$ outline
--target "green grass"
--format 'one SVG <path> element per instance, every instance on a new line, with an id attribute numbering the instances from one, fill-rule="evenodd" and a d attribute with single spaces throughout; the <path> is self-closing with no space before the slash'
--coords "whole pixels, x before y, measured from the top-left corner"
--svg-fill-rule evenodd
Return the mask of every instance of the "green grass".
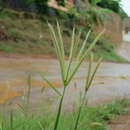
<path id="1" fill-rule="evenodd" d="M 95 49 L 94 47 L 95 56 L 98 60 L 99 57 L 102 57 L 105 61 L 120 62 L 127 62 L 129 61 L 124 58 L 116 54 L 115 50 L 116 46 L 116 44 L 114 45 L 113 43 L 109 43 L 109 42 L 103 39 L 102 38 L 99 42 L 98 44 L 97 42 Z"/>
<path id="2" fill-rule="evenodd" d="M 9 52 L 13 51 L 12 50 L 12 47 L 8 45 L 4 44 L 0 44 L 0 51 Z"/>
<path id="3" fill-rule="evenodd" d="M 4 48 L 10 48 L 11 46 L 11 49 L 1 49 L 1 51 L 4 51 L 12 53 L 17 53 L 32 54 L 36 55 L 40 54 L 45 55 L 55 56 L 54 49 L 48 28 L 47 23 L 47 18 L 54 26 L 54 20 L 55 18 L 48 17 L 43 15 L 42 18 L 42 20 L 37 18 L 42 16 L 37 16 L 34 14 L 27 14 L 23 12 L 19 12 L 8 9 L 6 9 L 2 12 L 0 12 L 0 29 L 5 32 L 5 33 L 9 38 L 8 40 L 0 41 L 0 46 L 7 46 Z M 97 58 L 101 56 L 102 57 L 107 61 L 124 62 L 126 62 L 126 60 L 115 53 L 115 48 L 114 43 L 112 44 L 104 40 L 103 40 L 99 42 L 94 51 L 95 55 Z M 65 49 L 65 53 L 68 54 L 69 52 L 70 40 L 72 29 L 69 27 L 63 22 L 62 23 L 62 28 L 65 28 L 63 32 L 64 33 Z"/>
<path id="4" fill-rule="evenodd" d="M 126 109 L 124 109 L 130 105 L 130 100 L 126 99 L 121 99 L 123 100 L 117 100 L 109 104 L 96 106 L 92 106 L 84 107 L 80 118 L 78 130 L 106 130 L 107 128 L 107 122 L 111 121 L 113 119 L 117 116 L 121 115 L 122 114 L 127 114 L 129 111 Z M 38 116 L 31 114 L 27 116 L 22 113 L 18 112 L 17 113 L 13 112 L 12 117 L 12 119 L 10 116 L 6 116 L 4 117 L 3 113 L 1 113 L 0 120 L 0 130 L 52 130 L 53 128 L 55 118 L 56 114 L 55 112 L 51 113 L 49 112 L 45 114 L 40 114 L 40 116 Z M 72 112 L 66 112 L 62 114 L 62 118 L 60 123 L 59 126 L 58 130 L 73 130 L 74 128 L 74 124 L 76 117 L 77 110 Z"/>

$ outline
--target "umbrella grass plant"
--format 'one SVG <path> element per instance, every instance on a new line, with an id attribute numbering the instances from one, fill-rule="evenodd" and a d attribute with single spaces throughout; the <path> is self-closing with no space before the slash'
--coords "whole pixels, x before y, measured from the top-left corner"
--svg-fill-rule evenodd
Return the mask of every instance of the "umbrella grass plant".
<path id="1" fill-rule="evenodd" d="M 54 130 L 57 130 L 59 125 L 63 103 L 64 98 L 67 87 L 78 70 L 80 66 L 86 57 L 89 56 L 91 51 L 100 37 L 103 33 L 104 31 L 100 33 L 90 45 L 89 47 L 86 46 L 87 40 L 91 33 L 91 31 L 88 32 L 83 42 L 81 43 L 79 42 L 81 42 L 80 38 L 82 33 L 81 30 L 77 35 L 75 27 L 73 28 L 71 40 L 69 55 L 68 60 L 65 60 L 65 54 L 64 43 L 62 35 L 62 32 L 59 23 L 57 22 L 56 30 L 51 24 L 48 23 L 48 24 L 52 38 L 55 49 L 60 66 L 61 75 L 63 87 L 63 91 L 62 93 L 45 77 L 43 73 L 40 73 L 40 74 L 42 78 L 56 93 L 56 94 L 60 96 L 60 101 L 56 118 L 54 125 Z M 77 130 L 79 120 L 82 107 L 84 103 L 85 97 L 86 99 L 86 94 L 88 89 L 91 85 L 93 78 L 101 61 L 100 59 L 93 73 L 91 75 L 91 68 L 92 62 L 91 60 L 89 66 L 88 77 L 86 80 L 84 97 L 80 106 L 78 115 L 77 117 L 75 126 L 74 130 Z M 79 45 L 80 43 L 81 47 L 79 49 Z M 92 56 L 91 55 L 91 59 L 92 61 Z"/>

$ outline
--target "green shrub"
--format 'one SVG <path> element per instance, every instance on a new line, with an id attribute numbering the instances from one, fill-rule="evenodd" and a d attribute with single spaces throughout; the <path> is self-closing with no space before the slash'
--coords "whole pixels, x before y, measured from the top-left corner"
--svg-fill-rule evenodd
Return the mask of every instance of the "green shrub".
<path id="1" fill-rule="evenodd" d="M 0 49 L 1 51 L 10 52 L 12 51 L 12 47 L 5 44 L 1 44 L 0 42 Z"/>
<path id="2" fill-rule="evenodd" d="M 126 16 L 127 18 L 127 15 L 123 9 L 120 3 L 122 1 L 120 0 L 89 0 L 89 1 L 92 5 L 96 5 L 102 7 L 100 8 L 104 8 L 112 11 L 120 15 L 120 16 L 123 20 Z"/>

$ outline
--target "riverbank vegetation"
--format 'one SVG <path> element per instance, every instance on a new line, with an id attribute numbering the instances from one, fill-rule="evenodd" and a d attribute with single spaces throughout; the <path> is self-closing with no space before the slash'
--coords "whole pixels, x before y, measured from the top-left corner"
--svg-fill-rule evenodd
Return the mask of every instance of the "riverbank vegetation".
<path id="1" fill-rule="evenodd" d="M 21 11 L 17 11 L 10 9 L 4 9 L 4 10 L 0 12 L 0 51 L 8 53 L 19 53 L 32 55 L 44 55 L 55 56 L 54 49 L 51 38 L 50 39 L 50 34 L 48 30 L 47 21 L 48 21 L 55 26 L 56 25 L 55 23 L 56 19 L 60 19 L 59 21 L 63 29 L 64 38 L 66 46 L 65 49 L 65 53 L 67 54 L 69 50 L 68 49 L 70 45 L 69 41 L 72 31 L 72 26 L 76 25 L 76 31 L 81 30 L 83 31 L 82 35 L 81 40 L 84 40 L 84 38 L 89 29 L 91 29 L 92 33 L 88 41 L 90 42 L 95 38 L 96 34 L 94 34 L 92 27 L 95 24 L 99 21 L 102 21 L 102 14 L 99 20 L 97 18 L 97 22 L 96 21 L 94 16 L 93 15 L 95 8 L 88 16 L 84 17 L 86 22 L 89 17 L 89 22 L 84 25 L 80 24 L 79 25 L 82 14 L 81 16 L 77 16 L 77 18 L 67 14 L 61 11 L 58 11 L 58 16 L 51 16 L 51 17 L 47 15 L 38 15 L 38 14 Z M 107 61 L 126 62 L 126 60 L 116 54 L 115 49 L 118 44 L 112 43 L 102 37 L 98 41 L 93 51 L 95 55 L 95 56 L 97 60 L 100 56 L 102 57 Z M 69 11 L 73 14 L 75 12 L 71 11 Z M 82 12 L 83 14 L 84 16 L 84 12 Z"/>
<path id="2" fill-rule="evenodd" d="M 130 104 L 130 101 L 125 99 L 121 99 L 123 100 L 112 101 L 114 102 L 104 105 L 93 106 L 83 107 L 79 122 L 78 130 L 106 130 L 107 128 L 107 124 L 116 117 L 120 115 L 126 114 L 129 113 L 129 109 L 127 109 Z M 56 116 L 57 115 L 53 112 L 54 113 L 47 112 L 43 114 L 39 114 L 42 116 L 38 116 L 34 114 L 35 112 L 31 114 L 25 114 L 23 110 L 23 108 L 19 108 L 17 113 L 15 109 L 15 111 L 11 111 L 9 115 L 8 116 L 1 113 L 0 120 L 0 130 L 53 130 L 54 121 Z M 74 130 L 74 127 L 77 110 L 76 110 L 72 112 L 65 112 L 62 114 L 62 118 L 59 125 L 59 130 Z"/>

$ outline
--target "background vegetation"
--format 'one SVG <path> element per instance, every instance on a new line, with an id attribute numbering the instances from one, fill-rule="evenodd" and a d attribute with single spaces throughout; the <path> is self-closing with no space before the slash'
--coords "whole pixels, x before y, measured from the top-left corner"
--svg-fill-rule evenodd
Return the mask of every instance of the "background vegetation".
<path id="1" fill-rule="evenodd" d="M 86 33 L 90 28 L 92 30 L 92 34 L 88 41 L 90 41 L 95 38 L 94 29 L 93 29 L 95 25 L 99 25 L 104 26 L 104 21 L 109 19 L 108 16 L 109 13 L 114 12 L 119 15 L 123 20 L 127 15 L 123 10 L 120 4 L 120 0 L 84 0 L 86 1 L 79 0 L 79 5 L 75 4 L 74 8 L 69 9 L 68 12 L 63 12 L 63 11 L 48 7 L 47 0 L 18 0 L 20 1 L 14 0 L 1 0 L 0 3 L 1 7 L 0 16 L 0 27 L 1 31 L 0 50 L 10 53 L 14 53 L 39 54 L 50 54 L 54 55 L 53 47 L 52 42 L 50 39 L 48 30 L 46 24 L 48 20 L 51 24 L 55 25 L 55 20 L 58 19 L 64 29 L 63 32 L 65 36 L 66 44 L 65 52 L 68 53 L 69 42 L 69 38 L 72 31 L 72 26 L 76 25 L 77 30 L 83 29 Z M 93 51 L 97 57 L 102 56 L 105 60 L 116 61 L 127 61 L 116 54 L 115 50 L 116 44 L 110 42 L 104 38 L 101 38 Z M 63 0 L 58 0 L 59 5 L 63 5 L 64 7 L 65 1 Z M 85 32 L 80 39 L 83 40 L 86 34 Z M 81 10 L 77 10 L 76 6 L 80 6 Z M 11 8 L 15 10 L 7 9 L 5 8 Z"/>
<path id="2" fill-rule="evenodd" d="M 129 112 L 128 109 L 124 109 L 129 106 L 130 102 L 129 100 L 123 99 L 124 100 L 119 100 L 115 101 L 110 104 L 103 105 L 93 106 L 84 107 L 81 115 L 79 125 L 80 123 L 80 130 L 106 130 L 107 128 L 107 123 L 108 123 L 117 116 L 121 115 L 122 114 L 126 114 Z M 18 112 L 13 110 L 9 116 L 8 116 L 1 113 L 1 117 L 0 119 L 1 123 L 0 130 L 52 130 L 53 128 L 54 120 L 56 115 L 49 112 L 45 113 L 47 114 L 42 114 L 42 116 L 36 116 L 34 113 L 26 115 L 22 109 L 20 108 L 19 107 Z M 74 126 L 73 125 L 75 122 L 76 115 L 77 111 L 75 111 L 71 113 L 63 113 L 62 115 L 62 119 L 60 123 L 59 130 L 73 130 Z"/>

